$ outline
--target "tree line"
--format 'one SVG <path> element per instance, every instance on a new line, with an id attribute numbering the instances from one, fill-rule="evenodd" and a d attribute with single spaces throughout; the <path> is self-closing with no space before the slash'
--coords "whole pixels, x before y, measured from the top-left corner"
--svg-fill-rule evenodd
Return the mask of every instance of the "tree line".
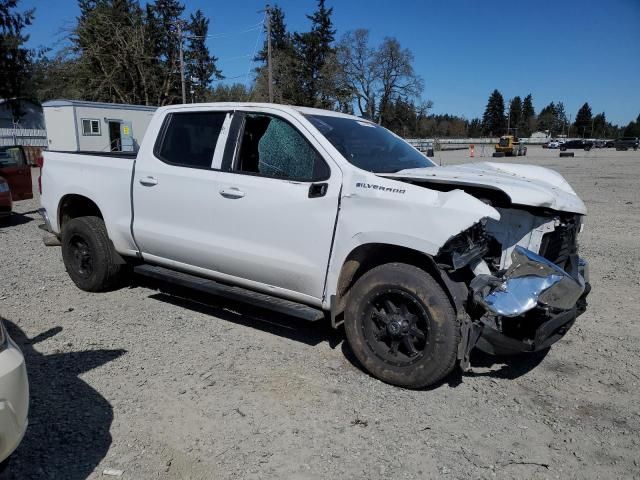
<path id="1" fill-rule="evenodd" d="M 161 106 L 182 102 L 180 66 L 180 44 L 184 53 L 185 84 L 188 102 L 217 101 L 266 101 L 270 98 L 267 68 L 267 38 L 254 59 L 255 67 L 250 84 L 219 82 L 225 78 L 207 44 L 211 21 L 199 10 L 189 14 L 180 0 L 155 0 L 141 4 L 138 0 L 78 0 L 80 13 L 69 33 L 69 45 L 58 52 L 28 49 L 26 31 L 34 19 L 34 10 L 19 11 L 18 0 L 0 0 L 0 98 L 29 98 L 41 102 L 55 98 L 62 98 Z M 405 137 L 456 137 L 497 136 L 509 131 L 523 137 L 541 129 L 551 135 L 592 136 L 639 135 L 640 118 L 621 129 L 607 121 L 604 112 L 593 115 L 587 102 L 570 122 L 562 102 L 552 102 L 536 114 L 531 95 L 513 97 L 506 106 L 502 93 L 495 89 L 490 95 L 482 118 L 467 119 L 461 116 L 431 113 L 433 102 L 424 99 L 424 82 L 414 69 L 414 54 L 392 36 L 374 45 L 366 28 L 346 32 L 339 37 L 333 23 L 333 8 L 327 7 L 325 0 L 318 0 L 315 10 L 307 15 L 308 29 L 301 32 L 288 30 L 284 10 L 276 5 L 269 8 L 273 96 L 275 102 L 336 110 L 369 118 Z"/>
<path id="2" fill-rule="evenodd" d="M 479 132 L 483 135 L 496 136 L 508 133 L 523 137 L 527 137 L 536 131 L 544 132 L 553 137 L 563 135 L 571 137 L 584 137 L 595 138 L 616 137 L 620 135 L 636 136 L 640 135 L 640 114 L 636 122 L 631 122 L 625 127 L 620 127 L 607 121 L 605 113 L 601 112 L 594 115 L 588 102 L 584 103 L 577 112 L 573 122 L 567 115 L 563 102 L 552 102 L 542 108 L 537 115 L 534 109 L 531 93 L 522 100 L 520 96 L 515 96 L 506 108 L 502 94 L 496 89 L 490 94 L 482 121 L 476 120 L 476 125 L 480 126 Z"/>

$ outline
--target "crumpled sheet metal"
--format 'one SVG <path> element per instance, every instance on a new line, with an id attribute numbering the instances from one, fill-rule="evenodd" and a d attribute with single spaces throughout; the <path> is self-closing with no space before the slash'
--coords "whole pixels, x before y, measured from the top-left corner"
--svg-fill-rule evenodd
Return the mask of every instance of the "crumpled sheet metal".
<path id="1" fill-rule="evenodd" d="M 561 310 L 568 310 L 573 308 L 585 289 L 585 281 L 579 274 L 577 280 L 559 267 L 543 257 L 531 251 L 517 245 L 512 254 L 512 264 L 502 278 L 502 282 L 482 298 L 482 303 L 492 314 L 508 317 L 520 316 L 537 306 L 542 305 Z"/>

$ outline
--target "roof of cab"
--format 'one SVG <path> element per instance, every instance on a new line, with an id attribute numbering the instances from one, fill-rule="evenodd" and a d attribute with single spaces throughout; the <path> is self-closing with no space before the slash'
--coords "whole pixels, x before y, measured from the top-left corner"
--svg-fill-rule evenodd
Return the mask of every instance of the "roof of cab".
<path id="1" fill-rule="evenodd" d="M 347 118 L 361 121 L 365 119 L 352 115 L 334 111 L 315 108 L 289 105 L 272 103 L 254 102 L 212 102 L 208 103 L 198 103 L 186 104 L 170 105 L 162 107 L 158 110 L 180 109 L 201 108 L 209 106 L 211 107 L 235 109 L 250 108 L 271 108 L 292 113 L 297 113 L 305 115 L 320 115 Z"/>

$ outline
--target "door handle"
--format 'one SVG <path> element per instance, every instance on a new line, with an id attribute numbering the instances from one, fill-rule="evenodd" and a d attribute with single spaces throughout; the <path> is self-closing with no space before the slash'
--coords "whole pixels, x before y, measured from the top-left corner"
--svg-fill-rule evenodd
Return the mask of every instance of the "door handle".
<path id="1" fill-rule="evenodd" d="M 154 186 L 158 184 L 158 182 L 156 178 L 149 176 L 147 176 L 139 179 L 139 183 L 145 186 Z"/>
<path id="2" fill-rule="evenodd" d="M 237 199 L 241 198 L 245 196 L 244 192 L 235 187 L 232 187 L 228 189 L 223 189 L 219 192 L 223 197 L 231 199 Z"/>
<path id="3" fill-rule="evenodd" d="M 325 196 L 327 192 L 328 188 L 328 183 L 312 183 L 310 186 L 308 196 L 310 198 L 317 198 Z"/>

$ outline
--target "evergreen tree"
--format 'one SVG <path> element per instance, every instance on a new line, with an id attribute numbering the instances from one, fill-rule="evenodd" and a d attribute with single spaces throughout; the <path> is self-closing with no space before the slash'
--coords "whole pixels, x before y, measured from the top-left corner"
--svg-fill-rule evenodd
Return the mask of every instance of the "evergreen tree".
<path id="1" fill-rule="evenodd" d="M 327 91 L 326 80 L 323 76 L 325 72 L 324 68 L 330 56 L 335 55 L 335 50 L 332 45 L 336 31 L 333 27 L 331 16 L 334 8 L 326 8 L 324 0 L 318 0 L 317 10 L 311 15 L 306 16 L 312 23 L 310 32 L 297 33 L 293 36 L 298 59 L 298 76 L 300 83 L 301 91 L 300 104 L 328 108 L 332 107 L 331 92 Z M 324 87 L 321 91 L 320 86 Z"/>
<path id="2" fill-rule="evenodd" d="M 523 113 L 523 109 L 522 100 L 519 96 L 515 96 L 511 101 L 509 107 L 509 124 L 511 129 L 517 129 L 518 134 L 521 134 L 519 127 L 522 122 Z"/>
<path id="3" fill-rule="evenodd" d="M 565 108 L 563 102 L 558 102 L 555 106 L 555 117 L 553 129 L 555 136 L 562 133 L 566 133 L 568 121 Z"/>
<path id="4" fill-rule="evenodd" d="M 556 105 L 552 102 L 542 109 L 538 115 L 537 120 L 537 128 L 539 131 L 548 132 L 549 135 L 553 136 L 554 132 L 554 128 L 556 123 Z"/>
<path id="5" fill-rule="evenodd" d="M 285 19 L 285 14 L 281 7 L 275 5 L 269 10 L 270 17 L 271 43 L 272 55 L 276 52 L 282 52 L 286 51 L 291 52 L 292 48 L 292 40 L 291 35 L 287 30 Z M 268 45 L 266 37 L 261 51 L 259 51 L 254 59 L 254 61 L 266 64 L 268 56 Z M 266 36 L 266 25 L 264 26 Z"/>
<path id="6" fill-rule="evenodd" d="M 536 118 L 535 111 L 533 105 L 532 95 L 528 94 L 524 99 L 522 107 L 522 114 L 521 125 L 518 126 L 519 130 L 519 135 L 523 137 L 527 137 L 531 135 L 535 126 Z"/>
<path id="7" fill-rule="evenodd" d="M 476 137 L 480 137 L 482 134 L 482 123 L 481 119 L 477 118 L 474 118 L 469 122 L 468 127 L 468 135 L 473 138 Z"/>
<path id="8" fill-rule="evenodd" d="M 284 11 L 277 5 L 270 8 L 272 60 L 272 70 L 274 99 L 277 103 L 292 104 L 300 104 L 302 99 L 299 60 L 296 54 L 291 33 L 287 30 Z M 263 101 L 268 99 L 268 71 L 267 66 L 268 50 L 266 38 L 262 49 L 253 60 L 261 63 L 256 69 L 256 84 L 254 90 L 254 99 Z"/>
<path id="9" fill-rule="evenodd" d="M 592 112 L 589 104 L 585 102 L 581 108 L 577 112 L 574 124 L 575 129 L 577 135 L 581 135 L 583 136 L 592 129 Z"/>
<path id="10" fill-rule="evenodd" d="M 191 15 L 189 25 L 188 47 L 185 53 L 186 70 L 185 74 L 194 102 L 203 101 L 208 90 L 212 78 L 219 79 L 223 78 L 221 71 L 216 66 L 217 57 L 211 55 L 206 44 L 206 38 L 208 33 L 209 21 L 204 15 L 202 11 L 198 9 L 195 13 Z"/>
<path id="11" fill-rule="evenodd" d="M 504 112 L 505 109 L 503 96 L 496 88 L 490 95 L 483 117 L 483 130 L 486 135 L 495 136 L 504 134 L 507 123 Z"/>
<path id="12" fill-rule="evenodd" d="M 155 0 L 147 10 L 147 17 L 152 56 L 154 60 L 158 84 L 156 99 L 156 104 L 163 105 L 181 103 L 182 99 L 181 90 L 181 81 L 179 73 L 179 45 L 180 39 L 178 34 L 179 24 L 184 32 L 187 28 L 187 24 L 181 17 L 185 7 L 177 0 Z"/>
<path id="13" fill-rule="evenodd" d="M 14 116 L 17 120 L 20 116 L 19 103 L 10 100 L 24 95 L 25 80 L 28 75 L 31 62 L 32 52 L 24 46 L 29 37 L 23 31 L 25 27 L 31 25 L 34 15 L 33 9 L 20 13 L 16 11 L 19 0 L 1 0 L 0 5 L 0 98 L 8 99 Z"/>
<path id="14" fill-rule="evenodd" d="M 601 138 L 606 136 L 606 133 L 605 133 L 607 125 L 606 117 L 604 112 L 600 112 L 602 113 L 596 114 L 593 118 L 593 130 L 590 135 L 595 138 Z"/>
<path id="15" fill-rule="evenodd" d="M 635 121 L 631 121 L 624 129 L 623 134 L 625 136 L 636 137 L 640 137 L 640 114 L 639 114 Z"/>
<path id="16" fill-rule="evenodd" d="M 246 86 L 242 83 L 236 83 L 229 85 L 220 84 L 215 87 L 207 92 L 206 101 L 211 102 L 244 102 L 250 100 L 250 93 Z"/>

